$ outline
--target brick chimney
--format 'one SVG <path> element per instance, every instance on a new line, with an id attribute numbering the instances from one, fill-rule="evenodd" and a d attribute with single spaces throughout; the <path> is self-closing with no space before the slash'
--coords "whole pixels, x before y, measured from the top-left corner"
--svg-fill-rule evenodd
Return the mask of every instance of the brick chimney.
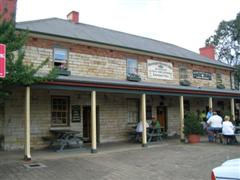
<path id="1" fill-rule="evenodd" d="M 0 16 L 2 16 L 2 20 L 8 21 L 12 20 L 15 21 L 16 15 L 16 8 L 17 0 L 0 0 Z"/>
<path id="2" fill-rule="evenodd" d="M 215 60 L 215 50 L 214 46 L 210 45 L 202 48 L 199 48 L 200 54 L 201 55 L 209 58 L 213 60 Z"/>
<path id="3" fill-rule="evenodd" d="M 67 19 L 73 22 L 74 23 L 78 23 L 79 21 L 79 12 L 75 11 L 72 11 L 67 15 Z"/>

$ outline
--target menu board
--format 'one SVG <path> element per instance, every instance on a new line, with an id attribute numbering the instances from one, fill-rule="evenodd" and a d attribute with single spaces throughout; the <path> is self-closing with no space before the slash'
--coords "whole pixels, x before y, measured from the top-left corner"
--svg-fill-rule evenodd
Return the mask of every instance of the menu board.
<path id="1" fill-rule="evenodd" d="M 80 105 L 72 105 L 72 109 L 71 107 L 72 111 L 72 122 L 81 122 L 81 112 Z"/>

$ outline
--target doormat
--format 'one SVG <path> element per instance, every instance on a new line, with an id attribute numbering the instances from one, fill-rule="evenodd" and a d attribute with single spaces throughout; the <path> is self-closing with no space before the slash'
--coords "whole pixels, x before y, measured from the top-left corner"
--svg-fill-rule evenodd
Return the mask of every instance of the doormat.
<path id="1" fill-rule="evenodd" d="M 25 167 L 29 169 L 33 169 L 42 168 L 48 167 L 47 166 L 41 163 L 30 163 L 28 164 L 24 164 Z"/>

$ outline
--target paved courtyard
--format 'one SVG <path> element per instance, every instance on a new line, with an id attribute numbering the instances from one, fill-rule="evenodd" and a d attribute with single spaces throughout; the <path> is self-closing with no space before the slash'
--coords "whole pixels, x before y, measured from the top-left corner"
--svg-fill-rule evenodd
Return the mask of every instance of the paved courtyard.
<path id="1" fill-rule="evenodd" d="M 124 180 L 128 179 L 133 180 L 145 180 L 149 179 L 154 180 L 205 180 L 210 179 L 210 173 L 212 168 L 217 166 L 228 159 L 240 157 L 240 146 L 230 146 L 212 143 L 201 143 L 194 145 L 183 144 L 176 141 L 172 142 L 165 142 L 161 144 L 149 146 L 148 148 L 142 148 L 138 146 L 135 148 L 128 148 L 108 150 L 94 154 L 77 152 L 71 153 L 67 152 L 59 153 L 52 153 L 42 156 L 36 155 L 33 162 L 37 163 L 41 163 L 46 167 L 38 168 L 28 168 L 24 166 L 25 162 L 18 159 L 14 160 L 14 155 L 7 159 L 4 153 L 0 154 L 0 179 L 3 180 L 81 180 L 95 179 L 102 180 Z M 1 159 L 4 155 L 5 160 Z"/>

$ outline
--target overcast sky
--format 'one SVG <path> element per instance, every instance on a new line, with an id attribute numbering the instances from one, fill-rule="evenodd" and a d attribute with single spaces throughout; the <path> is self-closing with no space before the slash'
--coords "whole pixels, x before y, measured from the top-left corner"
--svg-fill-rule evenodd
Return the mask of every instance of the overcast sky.
<path id="1" fill-rule="evenodd" d="M 66 19 L 66 15 L 73 10 L 80 12 L 79 22 L 120 31 L 151 38 L 180 46 L 198 53 L 200 47 L 203 47 L 206 39 L 216 30 L 219 23 L 223 20 L 230 20 L 235 18 L 238 12 L 240 12 L 240 0 L 18 0 L 17 13 L 17 22 L 24 21 L 41 19 L 55 17 Z"/>

